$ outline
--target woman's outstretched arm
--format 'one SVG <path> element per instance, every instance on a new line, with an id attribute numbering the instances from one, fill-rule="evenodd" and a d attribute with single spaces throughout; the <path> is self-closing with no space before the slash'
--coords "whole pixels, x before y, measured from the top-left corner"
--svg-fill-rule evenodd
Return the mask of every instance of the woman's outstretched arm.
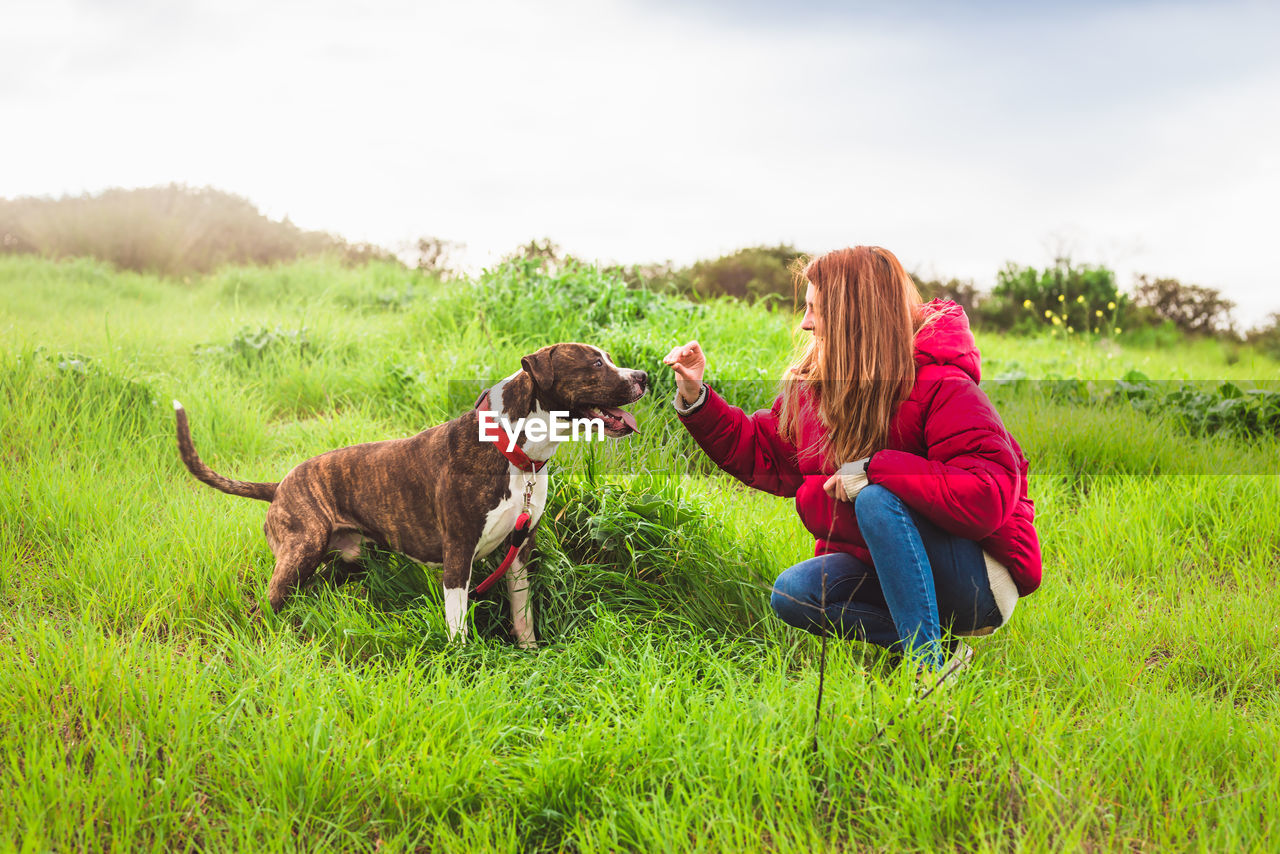
<path id="1" fill-rule="evenodd" d="M 798 468 L 795 448 L 779 435 L 778 424 L 781 397 L 768 409 L 750 415 L 727 402 L 703 382 L 706 361 L 698 342 L 692 341 L 674 349 L 663 361 L 672 367 L 677 379 L 677 410 L 684 425 L 707 455 L 722 469 L 747 485 L 779 496 L 794 497 L 804 479 Z"/>

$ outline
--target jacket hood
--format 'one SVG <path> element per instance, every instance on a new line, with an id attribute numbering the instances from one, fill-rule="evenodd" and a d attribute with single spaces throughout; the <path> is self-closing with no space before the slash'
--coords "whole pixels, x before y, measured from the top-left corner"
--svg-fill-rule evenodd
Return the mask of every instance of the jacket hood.
<path id="1" fill-rule="evenodd" d="M 916 334 L 914 357 L 918 367 L 929 365 L 952 365 L 959 368 L 969 375 L 975 383 L 980 382 L 980 354 L 971 330 L 967 316 L 961 306 L 952 301 L 936 299 L 921 306 L 927 323 Z"/>

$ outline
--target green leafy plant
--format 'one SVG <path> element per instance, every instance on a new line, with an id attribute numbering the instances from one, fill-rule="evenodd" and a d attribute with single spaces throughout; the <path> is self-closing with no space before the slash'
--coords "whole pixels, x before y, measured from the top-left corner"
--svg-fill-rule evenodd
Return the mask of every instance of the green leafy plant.
<path id="1" fill-rule="evenodd" d="M 1001 329 L 1028 332 L 1038 331 L 1044 322 L 1050 322 L 1065 334 L 1097 329 L 1100 334 L 1103 330 L 1098 313 L 1105 305 L 1110 313 L 1111 329 L 1117 325 L 1114 321 L 1124 309 L 1127 300 L 1118 290 L 1113 272 L 1103 266 L 1077 265 L 1067 258 L 1059 258 L 1053 266 L 1040 270 L 1011 263 L 999 272 L 991 298 L 981 305 L 978 318 L 985 325 Z"/>
<path id="2" fill-rule="evenodd" d="M 681 299 L 639 288 L 632 288 L 616 273 L 569 258 L 555 265 L 540 257 L 516 257 L 483 274 L 471 292 L 476 307 L 489 330 L 540 345 L 550 342 L 591 339 L 602 331 L 622 327 L 655 317 L 688 318 L 700 312 L 698 307 Z"/>
<path id="3" fill-rule="evenodd" d="M 242 367 L 250 367 L 258 364 L 267 356 L 285 354 L 304 356 L 314 354 L 314 346 L 305 327 L 289 330 L 283 329 L 278 325 L 274 327 L 261 326 L 256 329 L 246 326 L 238 330 L 226 345 L 212 345 L 199 348 L 200 354 L 221 356 L 230 363 Z"/>
<path id="4" fill-rule="evenodd" d="M 1120 304 L 1114 300 L 1108 301 L 1104 306 L 1091 304 L 1083 294 L 1077 295 L 1073 302 L 1068 302 L 1065 296 L 1060 294 L 1057 298 L 1058 308 L 1043 309 L 1043 322 L 1048 325 L 1051 337 L 1060 335 L 1067 339 L 1074 337 L 1092 337 L 1112 338 L 1120 335 L 1123 331 L 1119 324 Z M 1040 310 L 1033 300 L 1027 298 L 1023 303 L 1023 309 L 1034 314 Z M 1079 329 L 1073 323 L 1084 323 Z"/>
<path id="5" fill-rule="evenodd" d="M 1272 436 L 1280 435 L 1280 391 L 1263 388 L 1242 389 L 1238 384 L 1229 381 L 1211 385 L 1191 383 L 1182 383 L 1171 389 L 1163 388 L 1138 371 L 1130 371 L 1118 382 L 1110 393 L 1110 398 L 1131 402 L 1136 408 L 1150 412 L 1162 412 L 1168 414 L 1193 435 L 1208 435 L 1224 431 L 1241 437 Z"/>

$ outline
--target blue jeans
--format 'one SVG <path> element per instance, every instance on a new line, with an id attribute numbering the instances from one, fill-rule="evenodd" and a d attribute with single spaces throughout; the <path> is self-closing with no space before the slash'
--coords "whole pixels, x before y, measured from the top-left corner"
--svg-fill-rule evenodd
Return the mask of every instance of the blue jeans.
<path id="1" fill-rule="evenodd" d="M 990 587 L 981 548 L 974 542 L 947 533 L 910 508 L 886 488 L 874 484 L 863 488 L 854 501 L 855 514 L 875 568 L 846 553 L 833 553 L 809 559 L 787 569 L 775 581 L 771 601 L 775 613 L 788 624 L 819 635 L 831 628 L 841 637 L 862 640 L 896 651 L 920 656 L 924 662 L 940 667 L 947 656 L 942 642 L 943 631 L 964 632 L 1001 624 L 1002 619 Z"/>

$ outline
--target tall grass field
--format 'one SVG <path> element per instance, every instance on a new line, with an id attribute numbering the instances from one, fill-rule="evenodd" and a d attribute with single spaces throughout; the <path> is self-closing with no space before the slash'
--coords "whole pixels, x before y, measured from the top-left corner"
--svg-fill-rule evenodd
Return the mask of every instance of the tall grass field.
<path id="1" fill-rule="evenodd" d="M 728 300 L 695 304 L 633 288 L 594 267 L 511 262 L 474 279 L 438 281 L 387 263 L 351 268 L 321 260 L 167 280 L 90 262 L 2 257 L 0 269 L 0 849 L 23 851 L 811 851 L 1275 851 L 1280 835 L 1280 445 L 1274 431 L 1194 430 L 1173 411 L 1076 391 L 1141 373 L 1156 386 L 1208 380 L 1248 391 L 1280 378 L 1280 363 L 1207 340 L 1159 350 L 1106 340 L 980 336 L 987 390 L 1030 459 L 1046 580 L 996 635 L 974 641 L 975 659 L 951 690 L 918 700 L 915 682 L 869 645 L 831 641 L 814 750 L 820 640 L 784 627 L 768 610 L 768 586 L 779 571 L 813 553 L 791 503 L 743 488 L 709 464 L 676 421 L 662 354 L 695 336 L 709 355 L 708 379 L 742 407 L 767 406 L 793 350 L 794 314 Z M 558 340 L 585 340 L 654 375 L 655 391 L 633 407 L 642 432 L 622 441 L 564 446 L 553 462 L 553 486 L 533 568 L 538 650 L 516 648 L 502 587 L 472 601 L 470 642 L 448 643 L 437 571 L 379 552 L 356 580 L 317 579 L 275 615 L 247 616 L 264 598 L 273 560 L 261 532 L 265 504 L 218 493 L 190 478 L 176 455 L 171 398 L 187 406 L 196 447 L 216 471 L 245 480 L 277 480 L 297 462 L 333 447 L 411 434 L 468 410 L 480 389 L 517 369 L 521 355 Z"/>

